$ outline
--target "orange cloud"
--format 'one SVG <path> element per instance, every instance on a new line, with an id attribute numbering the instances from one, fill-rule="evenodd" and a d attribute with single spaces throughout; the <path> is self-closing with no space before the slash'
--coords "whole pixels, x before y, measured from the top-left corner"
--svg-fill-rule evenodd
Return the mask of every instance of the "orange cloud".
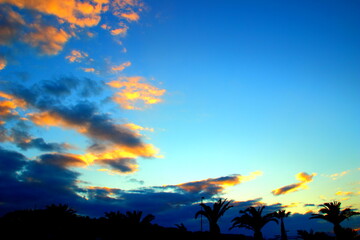
<path id="1" fill-rule="evenodd" d="M 88 56 L 88 54 L 84 52 L 76 50 L 72 50 L 70 55 L 66 56 L 65 58 L 69 60 L 69 62 L 81 62 L 83 58 L 89 57 Z"/>
<path id="2" fill-rule="evenodd" d="M 149 84 L 144 82 L 144 78 L 140 77 L 119 77 L 118 80 L 107 83 L 110 87 L 122 89 L 113 97 L 114 101 L 119 104 L 122 108 L 132 110 L 139 110 L 143 109 L 147 105 L 156 104 L 161 102 L 163 100 L 160 98 L 167 90 L 157 88 Z M 142 102 L 143 104 L 139 106 L 139 102 Z"/>
<path id="3" fill-rule="evenodd" d="M 311 182 L 313 177 L 316 176 L 316 173 L 314 173 L 310 175 L 304 172 L 301 172 L 296 175 L 296 179 L 300 181 L 299 183 L 296 183 L 284 186 L 284 187 L 279 188 L 272 191 L 273 195 L 281 195 L 297 191 L 301 189 L 306 189 L 309 187 L 305 184 Z"/>
<path id="4" fill-rule="evenodd" d="M 40 49 L 44 54 L 53 55 L 57 54 L 58 52 L 62 50 L 63 46 L 68 40 L 71 36 L 68 33 L 61 29 L 58 29 L 52 26 L 45 26 L 38 24 L 34 24 L 35 32 L 27 33 L 29 34 L 24 35 L 23 41 L 31 45 Z"/>
<path id="5" fill-rule="evenodd" d="M 17 116 L 18 114 L 18 112 L 14 109 L 18 108 L 20 108 L 24 109 L 27 107 L 27 103 L 21 99 L 19 99 L 14 96 L 10 94 L 5 93 L 0 91 L 0 98 L 7 99 L 5 100 L 0 100 L 0 116 L 3 117 L 8 117 Z"/>
<path id="6" fill-rule="evenodd" d="M 82 70 L 84 70 L 86 72 L 95 72 L 95 68 L 82 68 Z"/>
<path id="7" fill-rule="evenodd" d="M 113 66 L 111 69 L 111 70 L 116 72 L 119 71 L 123 71 L 125 68 L 130 66 L 132 64 L 130 63 L 132 62 L 129 61 L 125 62 L 117 66 Z"/>
<path id="8" fill-rule="evenodd" d="M 119 28 L 111 30 L 110 33 L 113 35 L 126 35 L 128 28 L 129 27 L 121 27 L 123 28 Z"/>
<path id="9" fill-rule="evenodd" d="M 46 14 L 53 15 L 71 24 L 74 24 L 80 27 L 89 27 L 97 25 L 101 19 L 100 14 L 106 10 L 104 4 L 106 4 L 110 1 L 106 0 L 90 0 L 85 2 L 81 1 L 71 0 L 62 1 L 56 0 L 30 0 L 32 1 L 24 0 L 0 0 L 0 3 L 6 3 L 14 5 L 20 8 L 25 8 L 33 10 Z"/>
<path id="10" fill-rule="evenodd" d="M 140 17 L 139 16 L 136 12 L 132 12 L 128 13 L 122 13 L 121 16 L 129 21 L 138 21 Z"/>
<path id="11" fill-rule="evenodd" d="M 0 70 L 2 70 L 6 67 L 7 63 L 6 59 L 2 58 L 0 58 Z"/>
<path id="12" fill-rule="evenodd" d="M 216 194 L 222 192 L 225 188 L 237 185 L 243 182 L 249 181 L 254 179 L 258 176 L 262 175 L 262 171 L 255 171 L 257 172 L 253 172 L 248 176 L 244 176 L 237 174 L 232 175 L 223 177 L 215 178 L 211 178 L 203 180 L 185 183 L 184 184 L 174 185 L 185 191 L 194 193 L 197 192 L 205 192 L 213 194 Z"/>

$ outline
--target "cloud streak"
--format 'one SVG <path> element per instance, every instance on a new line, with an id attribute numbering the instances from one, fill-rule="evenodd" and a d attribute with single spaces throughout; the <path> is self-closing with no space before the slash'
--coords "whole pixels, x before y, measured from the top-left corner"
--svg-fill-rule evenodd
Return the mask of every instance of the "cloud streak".
<path id="1" fill-rule="evenodd" d="M 308 187 L 306 184 L 310 182 L 312 182 L 314 176 L 316 176 L 316 173 L 310 174 L 310 175 L 305 172 L 301 172 L 297 174 L 296 175 L 296 179 L 300 182 L 292 184 L 276 189 L 272 191 L 272 194 L 276 196 L 281 195 L 282 195 L 298 191 L 302 189 L 307 189 Z"/>

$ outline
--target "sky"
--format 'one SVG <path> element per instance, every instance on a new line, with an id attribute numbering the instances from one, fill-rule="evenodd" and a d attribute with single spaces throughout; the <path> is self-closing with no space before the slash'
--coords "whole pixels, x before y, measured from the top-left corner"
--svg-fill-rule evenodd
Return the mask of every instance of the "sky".
<path id="1" fill-rule="evenodd" d="M 331 232 L 331 224 L 307 218 L 319 209 L 319 204 L 335 200 L 342 202 L 342 206 L 360 210 L 360 18 L 358 1 L 282 1 L 160 0 L 48 0 L 0 0 L 0 213 L 27 208 L 39 208 L 54 203 L 67 203 L 80 213 L 98 217 L 109 211 L 141 210 L 155 215 L 155 222 L 165 226 L 173 226 L 182 222 L 191 230 L 199 231 L 199 221 L 194 219 L 201 197 L 210 204 L 220 198 L 232 199 L 235 207 L 222 219 L 222 230 L 226 232 L 232 219 L 247 206 L 267 205 L 269 210 L 285 209 L 293 214 L 288 219 L 290 234 L 295 234 L 299 224 L 305 228 Z M 355 217 L 346 225 L 360 229 L 360 217 Z M 270 235 L 278 234 L 273 227 L 264 230 Z"/>

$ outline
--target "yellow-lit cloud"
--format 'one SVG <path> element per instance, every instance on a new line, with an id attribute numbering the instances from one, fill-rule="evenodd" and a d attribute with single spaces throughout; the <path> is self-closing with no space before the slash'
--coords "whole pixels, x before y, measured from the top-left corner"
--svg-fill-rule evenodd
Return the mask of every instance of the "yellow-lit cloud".
<path id="1" fill-rule="evenodd" d="M 340 196 L 346 196 L 352 195 L 356 194 L 353 192 L 349 192 L 339 191 L 335 193 L 335 195 Z"/>
<path id="2" fill-rule="evenodd" d="M 156 87 L 144 82 L 146 79 L 136 76 L 138 77 L 119 77 L 118 80 L 112 81 L 106 84 L 112 87 L 120 89 L 113 98 L 114 101 L 119 104 L 122 108 L 132 110 L 142 110 L 145 106 L 155 104 L 162 102 L 161 98 L 164 94 L 167 91 L 163 89 L 159 89 Z"/>
<path id="3" fill-rule="evenodd" d="M 330 175 L 324 175 L 327 177 L 331 178 L 332 180 L 336 180 L 341 177 L 342 177 L 350 172 L 350 170 L 345 170 L 347 171 L 343 171 L 339 173 L 335 173 Z"/>
<path id="4" fill-rule="evenodd" d="M 310 174 L 310 175 L 304 172 L 299 172 L 301 173 L 296 174 L 296 179 L 301 182 L 284 186 L 284 187 L 279 188 L 272 191 L 273 195 L 281 195 L 286 194 L 297 191 L 301 189 L 307 189 L 308 187 L 306 184 L 312 181 L 314 176 L 316 176 L 316 173 Z"/>

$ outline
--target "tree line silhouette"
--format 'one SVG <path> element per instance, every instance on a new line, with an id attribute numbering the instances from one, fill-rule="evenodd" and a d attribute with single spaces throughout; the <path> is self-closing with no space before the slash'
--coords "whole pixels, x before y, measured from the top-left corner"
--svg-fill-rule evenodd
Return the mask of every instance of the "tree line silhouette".
<path id="1" fill-rule="evenodd" d="M 263 240 L 262 228 L 270 222 L 280 223 L 280 240 L 288 240 L 284 219 L 288 217 L 291 213 L 281 209 L 274 212 L 264 213 L 266 206 L 251 206 L 243 210 L 238 211 L 240 215 L 232 219 L 232 225 L 229 229 L 238 228 L 245 228 L 253 231 L 253 237 L 249 237 L 239 234 L 221 234 L 220 228 L 218 224 L 219 219 L 226 213 L 226 211 L 233 207 L 232 202 L 225 199 L 220 199 L 216 202 L 208 205 L 204 203 L 200 203 L 201 209 L 195 213 L 195 219 L 203 215 L 207 220 L 209 224 L 209 231 L 201 232 L 192 232 L 187 230 L 183 223 L 173 225 L 176 227 L 164 227 L 151 223 L 155 219 L 155 215 L 149 214 L 144 216 L 142 211 L 128 211 L 124 213 L 117 211 L 105 212 L 103 217 L 97 218 L 91 218 L 87 216 L 80 215 L 73 209 L 66 204 L 50 205 L 43 209 L 17 210 L 6 214 L 0 218 L 0 238 L 3 239 L 19 239 L 58 240 L 62 239 L 77 240 L 107 240 L 124 239 L 126 235 L 136 239 L 186 239 L 190 240 L 215 239 L 248 239 Z M 360 237 L 354 229 L 341 227 L 341 223 L 345 220 L 360 213 L 349 208 L 341 209 L 341 203 L 336 201 L 324 203 L 318 213 L 312 215 L 309 219 L 321 219 L 333 224 L 333 232 L 335 236 L 330 236 L 323 232 L 318 232 L 302 230 L 298 230 L 298 239 L 309 240 L 351 240 L 356 239 L 360 240 Z M 7 238 L 2 238 L 1 236 L 10 236 Z"/>

